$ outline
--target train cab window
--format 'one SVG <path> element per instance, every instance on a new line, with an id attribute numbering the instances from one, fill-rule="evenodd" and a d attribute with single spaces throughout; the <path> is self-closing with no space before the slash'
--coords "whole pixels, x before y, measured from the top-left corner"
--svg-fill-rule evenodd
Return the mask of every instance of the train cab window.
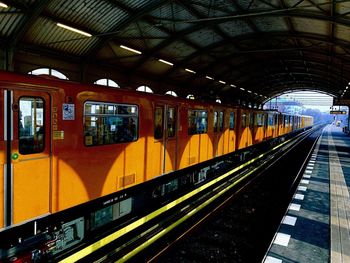
<path id="1" fill-rule="evenodd" d="M 201 110 L 189 110 L 188 113 L 188 134 L 191 135 L 205 133 L 207 132 L 208 126 L 207 128 L 208 115 L 207 111 Z"/>
<path id="2" fill-rule="evenodd" d="M 168 138 L 173 137 L 175 136 L 176 124 L 176 113 L 175 108 L 171 107 L 169 107 L 167 113 L 167 134 Z"/>
<path id="3" fill-rule="evenodd" d="M 234 112 L 230 112 L 229 124 L 229 128 L 230 130 L 234 130 L 235 118 Z"/>
<path id="4" fill-rule="evenodd" d="M 157 139 L 162 139 L 163 137 L 163 107 L 157 107 L 155 108 L 154 123 L 154 138 Z"/>
<path id="5" fill-rule="evenodd" d="M 24 155 L 25 154 L 30 154 L 43 152 L 45 147 L 45 122 L 44 118 L 45 114 L 44 100 L 42 98 L 30 97 L 21 97 L 19 101 L 19 120 L 18 124 L 19 130 L 19 153 Z"/>
<path id="6" fill-rule="evenodd" d="M 88 146 L 103 145 L 136 141 L 138 137 L 138 108 L 136 105 L 95 102 L 87 101 L 84 106 L 84 131 L 85 145 Z"/>

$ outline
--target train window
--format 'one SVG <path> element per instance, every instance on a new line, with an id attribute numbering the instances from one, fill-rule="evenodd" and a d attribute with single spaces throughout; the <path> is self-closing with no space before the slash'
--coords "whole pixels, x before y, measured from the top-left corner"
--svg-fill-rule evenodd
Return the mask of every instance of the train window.
<path id="1" fill-rule="evenodd" d="M 155 108 L 154 125 L 154 137 L 155 139 L 159 139 L 163 138 L 163 107 L 157 107 Z"/>
<path id="2" fill-rule="evenodd" d="M 84 106 L 84 131 L 85 145 L 88 146 L 103 145 L 136 141 L 138 137 L 138 107 L 135 105 L 95 102 L 87 101 Z"/>
<path id="3" fill-rule="evenodd" d="M 188 134 L 191 135 L 205 133 L 207 132 L 207 123 L 208 117 L 207 111 L 201 110 L 189 110 L 188 113 Z"/>
<path id="4" fill-rule="evenodd" d="M 175 108 L 171 107 L 169 107 L 167 113 L 167 136 L 169 137 L 173 137 L 175 136 L 176 124 L 176 113 Z"/>
<path id="5" fill-rule="evenodd" d="M 242 128 L 248 127 L 247 126 L 247 116 L 244 112 L 241 116 L 242 126 L 241 124 Z"/>
<path id="6" fill-rule="evenodd" d="M 218 130 L 218 113 L 216 110 L 214 113 L 214 124 L 213 122 L 214 128 L 214 132 L 217 132 Z"/>
<path id="7" fill-rule="evenodd" d="M 249 126 L 252 127 L 254 126 L 254 115 L 255 114 L 251 113 L 248 115 L 250 116 L 249 119 Z"/>
<path id="8" fill-rule="evenodd" d="M 218 123 L 219 131 L 222 132 L 224 128 L 224 115 L 223 111 L 220 111 L 219 114 L 219 118 Z"/>
<path id="9" fill-rule="evenodd" d="M 264 124 L 264 114 L 256 114 L 256 126 L 263 126 Z"/>
<path id="10" fill-rule="evenodd" d="M 44 118 L 45 114 L 44 101 L 42 98 L 32 97 L 21 97 L 19 101 L 19 119 L 18 123 L 19 131 L 19 154 L 30 154 L 43 152 L 45 147 L 45 123 Z"/>
<path id="11" fill-rule="evenodd" d="M 235 117 L 234 112 L 230 112 L 229 127 L 230 130 L 234 130 Z"/>
<path id="12" fill-rule="evenodd" d="M 270 114 L 268 116 L 268 126 L 274 126 L 274 115 Z"/>
<path id="13" fill-rule="evenodd" d="M 221 110 L 220 112 L 215 111 L 214 114 L 214 132 L 222 132 L 224 127 L 224 114 Z"/>
<path id="14" fill-rule="evenodd" d="M 288 126 L 289 124 L 289 116 L 284 116 L 285 120 L 284 118 L 285 122 L 284 120 L 284 126 Z"/>

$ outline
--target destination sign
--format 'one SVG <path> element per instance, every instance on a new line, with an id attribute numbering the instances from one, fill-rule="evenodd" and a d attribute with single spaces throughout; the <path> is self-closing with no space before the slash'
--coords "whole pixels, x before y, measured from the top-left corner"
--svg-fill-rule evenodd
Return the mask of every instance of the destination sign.
<path id="1" fill-rule="evenodd" d="M 332 110 L 334 111 L 330 111 L 330 114 L 346 114 L 346 111 L 338 111 Z"/>

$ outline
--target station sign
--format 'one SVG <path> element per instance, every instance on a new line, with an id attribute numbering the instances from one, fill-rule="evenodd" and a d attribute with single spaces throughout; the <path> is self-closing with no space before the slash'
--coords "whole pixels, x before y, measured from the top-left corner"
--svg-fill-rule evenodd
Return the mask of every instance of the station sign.
<path id="1" fill-rule="evenodd" d="M 345 114 L 348 112 L 344 111 L 334 110 L 329 112 L 331 113 L 329 114 Z"/>

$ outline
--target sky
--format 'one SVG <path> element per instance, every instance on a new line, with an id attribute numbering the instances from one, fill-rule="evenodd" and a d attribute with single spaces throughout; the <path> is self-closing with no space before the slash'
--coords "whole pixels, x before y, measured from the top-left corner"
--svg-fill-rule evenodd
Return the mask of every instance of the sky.
<path id="1" fill-rule="evenodd" d="M 317 92 L 309 91 L 296 91 L 298 92 L 287 93 L 289 94 L 284 94 L 278 97 L 277 96 L 277 101 L 284 98 L 286 99 L 293 100 L 299 102 L 303 104 L 305 108 L 318 109 L 323 112 L 329 112 L 333 104 L 333 97 L 329 96 L 329 95 Z M 273 104 L 275 101 L 275 97 L 272 101 Z M 338 110 L 338 107 L 335 108 Z"/>

